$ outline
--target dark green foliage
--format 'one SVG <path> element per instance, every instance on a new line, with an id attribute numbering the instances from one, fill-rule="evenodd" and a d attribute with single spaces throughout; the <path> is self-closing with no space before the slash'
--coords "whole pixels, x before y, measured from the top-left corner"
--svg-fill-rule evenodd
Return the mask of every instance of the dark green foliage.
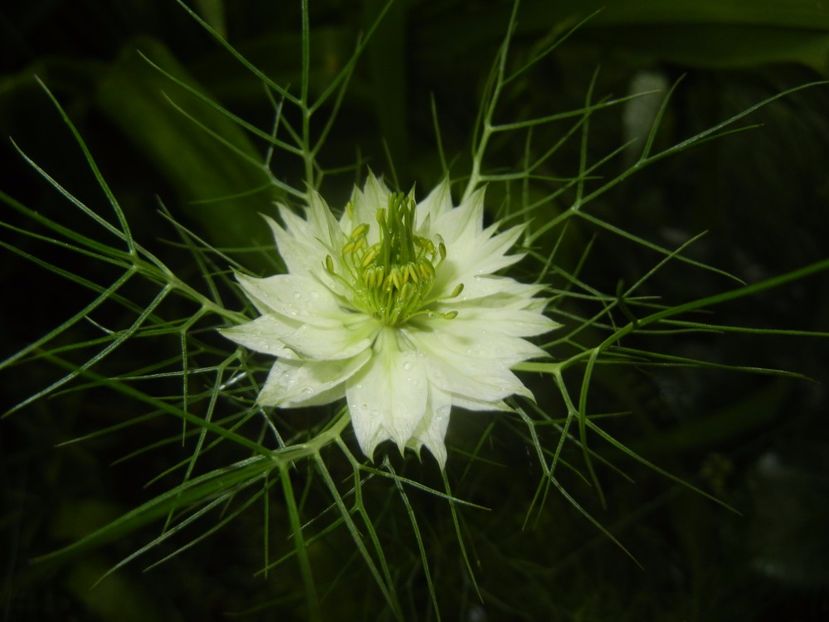
<path id="1" fill-rule="evenodd" d="M 411 620 L 449 620 L 549 620 L 816 621 L 829 618 L 829 442 L 827 410 L 829 283 L 822 272 L 625 335 L 597 360 L 585 404 L 579 399 L 586 359 L 561 372 L 573 403 L 567 405 L 549 375 L 525 373 L 539 406 L 521 404 L 526 416 L 455 413 L 449 429 L 447 479 L 455 505 L 434 463 L 394 454 L 361 471 L 350 460 L 351 432 L 312 459 L 276 466 L 251 457 L 268 431 L 250 404 L 266 362 L 238 356 L 213 331 L 220 322 L 189 296 L 166 292 L 152 277 L 131 280 L 45 348 L 34 349 L 0 375 L 4 412 L 80 366 L 106 343 L 100 327 L 132 338 L 105 362 L 0 422 L 0 549 L 3 620 L 146 620 L 307 619 L 318 597 L 321 620 Z M 577 329 L 572 341 L 552 344 L 560 360 L 607 338 L 609 315 L 585 322 L 611 303 L 618 327 L 676 305 L 740 287 L 710 265 L 752 284 L 825 260 L 829 252 L 829 87 L 815 86 L 775 100 L 725 131 L 756 124 L 757 128 L 681 150 L 601 194 L 563 229 L 544 227 L 602 184 L 624 174 L 645 154 L 659 154 L 786 89 L 823 79 L 829 70 L 829 10 L 811 2 L 527 2 L 519 10 L 507 70 L 515 73 L 601 5 L 605 7 L 551 53 L 518 73 L 505 90 L 492 121 L 505 125 L 570 110 L 628 96 L 636 80 L 670 86 L 681 76 L 655 135 L 626 119 L 624 102 L 594 113 L 583 136 L 584 115 L 492 135 L 484 168 L 492 217 L 533 218 L 531 256 L 516 269 L 521 278 L 549 280 L 561 337 Z M 305 163 L 269 136 L 277 112 L 296 128 L 303 121 L 176 2 L 69 2 L 57 0 L 0 7 L 0 133 L 93 210 L 118 221 L 61 117 L 32 75 L 40 76 L 79 128 L 138 241 L 206 297 L 235 312 L 243 303 L 228 282 L 234 262 L 262 275 L 280 268 L 261 218 L 309 177 Z M 434 129 L 437 121 L 447 169 L 462 190 L 473 161 L 470 148 L 479 110 L 491 92 L 490 69 L 509 22 L 511 2 L 399 0 L 390 8 L 353 72 L 345 70 L 359 38 L 384 8 L 384 2 L 311 1 L 308 69 L 303 80 L 301 3 L 204 0 L 191 8 L 277 86 L 318 99 L 338 76 L 349 77 L 348 90 L 327 97 L 311 138 L 323 136 L 325 115 L 338 110 L 313 175 L 336 208 L 368 167 L 405 189 L 427 190 L 445 174 Z M 123 273 L 129 259 L 105 249 L 90 257 L 21 233 L 20 227 L 58 238 L 33 219 L 39 213 L 94 239 L 104 235 L 35 172 L 5 138 L 0 150 L 3 360 L 84 309 Z M 288 443 L 315 437 L 334 411 L 280 413 L 277 422 Z M 594 424 L 640 456 L 736 509 L 735 514 L 641 464 L 590 426 Z M 553 481 L 544 478 L 570 407 L 592 418 L 571 422 Z M 125 515 L 132 518 L 66 554 L 29 564 Z M 194 519 L 89 589 L 113 567 L 192 515 Z M 631 139 L 637 139 L 591 178 L 584 170 Z M 185 323 L 192 372 L 182 384 L 180 359 Z M 626 299 L 621 295 L 666 257 L 673 257 Z M 73 282 L 28 260 L 26 253 L 81 279 Z M 660 100 L 654 96 L 638 110 L 652 120 Z M 129 331 L 154 300 L 149 326 Z M 218 386 L 241 374 L 252 374 L 220 395 Z M 272 177 L 260 164 L 273 144 Z M 681 261 L 670 254 L 691 239 Z M 173 556 L 204 532 L 210 537 Z M 544 156 L 571 129 L 571 139 Z M 208 504 L 185 507 L 189 495 Z M 143 378 L 116 383 L 119 373 Z M 88 434 L 84 442 L 54 446 Z"/>

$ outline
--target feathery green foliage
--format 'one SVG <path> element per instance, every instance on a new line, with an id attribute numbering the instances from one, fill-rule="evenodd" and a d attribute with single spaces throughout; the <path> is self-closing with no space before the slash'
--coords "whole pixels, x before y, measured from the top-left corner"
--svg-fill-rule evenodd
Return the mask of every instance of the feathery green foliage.
<path id="1" fill-rule="evenodd" d="M 277 609 L 310 619 L 435 619 L 472 618 L 480 606 L 507 620 L 520 600 L 499 591 L 498 579 L 507 567 L 534 586 L 555 576 L 541 552 L 536 562 L 518 540 L 524 530 L 540 530 L 549 541 L 564 537 L 550 517 L 567 510 L 584 519 L 567 535 L 597 533 L 640 566 L 646 565 L 605 511 L 622 495 L 616 488 L 642 465 L 663 477 L 662 494 L 673 494 L 672 482 L 733 511 L 734 503 L 703 482 L 663 466 L 620 429 L 634 417 L 615 383 L 621 374 L 650 369 L 714 370 L 769 376 L 783 382 L 808 382 L 802 373 L 741 361 L 712 360 L 672 347 L 675 339 L 777 338 L 826 339 L 827 331 L 720 323 L 709 314 L 718 307 L 806 282 L 829 269 L 829 258 L 751 281 L 713 265 L 694 250 L 706 241 L 702 233 L 669 244 L 653 235 L 654 222 L 626 222 L 606 208 L 621 184 L 633 184 L 658 163 L 758 127 L 754 113 L 825 82 L 810 81 L 761 98 L 710 127 L 670 141 L 665 129 L 682 78 L 663 91 L 604 95 L 600 68 L 583 83 L 584 98 L 570 110 L 538 110 L 529 95 L 547 62 L 583 30 L 612 22 L 616 9 L 568 21 L 536 46 L 513 48 L 522 19 L 518 1 L 501 25 L 504 35 L 480 93 L 469 155 L 456 155 L 445 135 L 441 101 L 432 96 L 426 115 L 436 134 L 434 156 L 414 174 L 391 164 L 400 144 L 385 144 L 387 177 L 402 184 L 448 176 L 459 199 L 486 185 L 492 217 L 523 224 L 521 278 L 545 284 L 549 314 L 564 325 L 542 344 L 551 359 L 524 363 L 515 368 L 529 376 L 537 401 L 514 398 L 508 414 L 453 413 L 448 471 L 390 454 L 374 465 L 355 453 L 347 409 L 338 405 L 300 413 L 264 409 L 255 402 L 268 361 L 222 339 L 216 329 L 249 320 L 253 310 L 232 279 L 234 270 L 262 276 L 283 268 L 272 244 L 256 232 L 251 204 L 266 212 L 272 199 L 302 206 L 312 189 L 338 196 L 351 178 L 361 179 L 368 167 L 360 154 L 342 167 L 326 157 L 361 59 L 385 18 L 396 19 L 393 2 L 381 5 L 338 69 L 320 80 L 309 0 L 300 2 L 297 79 L 283 82 L 257 66 L 231 39 L 221 3 L 202 2 L 192 7 L 178 0 L 182 10 L 261 88 L 272 114 L 266 123 L 249 120 L 206 92 L 164 51 L 151 44 L 137 53 L 142 66 L 123 75 L 154 75 L 146 84 L 164 83 L 164 132 L 196 132 L 220 179 L 192 203 L 186 219 L 159 200 L 156 219 L 167 227 L 165 245 L 139 236 L 134 213 L 121 204 L 99 161 L 46 79 L 37 81 L 69 133 L 51 140 L 74 140 L 101 196 L 82 200 L 62 171 L 50 171 L 15 141 L 16 153 L 65 201 L 63 213 L 46 212 L 0 192 L 0 199 L 15 216 L 0 223 L 15 239 L 0 244 L 14 261 L 25 260 L 80 287 L 87 301 L 66 320 L 0 362 L 4 375 L 48 368 L 55 371 L 32 393 L 9 406 L 3 417 L 23 418 L 37 406 L 103 399 L 107 423 L 61 445 L 68 446 L 132 434 L 141 440 L 117 461 L 157 465 L 159 456 L 177 455 L 162 468 L 141 474 L 149 490 L 145 501 L 60 549 L 42 554 L 33 568 L 52 568 L 103 545 L 131 542 L 122 558 L 97 574 L 102 586 L 135 561 L 158 571 L 240 523 L 259 544 L 248 577 L 272 587 L 275 600 L 251 603 L 239 616 Z M 606 120 L 659 97 L 646 131 L 605 150 L 594 147 Z M 594 282 L 589 267 L 600 244 L 612 256 L 636 255 L 641 269 L 633 284 Z M 665 298 L 659 289 L 664 273 L 702 275 L 714 288 L 692 296 Z M 111 79 L 99 92 L 103 102 L 142 101 L 145 82 Z M 179 153 L 160 134 L 143 139 L 143 148 L 174 170 Z M 50 261 L 44 248 L 83 258 L 91 273 Z M 197 231 L 200 205 L 233 204 L 217 219 L 210 210 Z M 491 489 L 517 478 L 517 492 Z M 496 505 L 505 498 L 520 505 L 520 512 Z M 171 175 L 185 184 L 188 169 L 183 166 Z M 559 619 L 588 619 L 576 611 Z M 527 110 L 514 103 L 528 98 Z"/>

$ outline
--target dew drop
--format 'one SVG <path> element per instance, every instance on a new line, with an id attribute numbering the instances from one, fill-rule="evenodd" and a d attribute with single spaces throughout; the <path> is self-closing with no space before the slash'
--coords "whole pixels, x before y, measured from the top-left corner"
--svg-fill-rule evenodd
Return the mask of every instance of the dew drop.
<path id="1" fill-rule="evenodd" d="M 412 366 L 412 363 L 409 361 L 405 361 L 403 364 L 403 369 L 409 371 L 407 370 L 411 370 Z M 409 377 L 407 380 L 411 380 Z"/>
<path id="2" fill-rule="evenodd" d="M 297 291 L 293 293 L 293 297 L 295 300 L 299 300 L 301 297 L 301 293 Z"/>

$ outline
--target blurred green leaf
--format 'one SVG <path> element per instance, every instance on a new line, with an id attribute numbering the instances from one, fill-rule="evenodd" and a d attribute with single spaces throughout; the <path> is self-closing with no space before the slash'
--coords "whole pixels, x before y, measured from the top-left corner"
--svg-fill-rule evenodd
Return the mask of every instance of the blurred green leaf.
<path id="1" fill-rule="evenodd" d="M 535 36 L 570 19 L 578 19 L 600 11 L 586 26 L 582 36 L 625 49 L 654 60 L 665 60 L 696 67 L 743 67 L 776 62 L 796 62 L 826 74 L 829 69 L 829 7 L 803 0 L 772 3 L 758 3 L 751 0 L 676 0 L 669 2 L 658 0 L 589 0 L 585 2 L 564 0 L 553 5 L 542 0 L 530 0 L 524 3 L 518 19 L 517 34 Z M 497 9 L 474 15 L 475 29 L 463 28 L 473 17 L 456 11 L 437 16 L 421 35 L 421 41 L 414 47 L 428 59 L 438 61 L 473 47 L 483 47 L 496 38 L 508 16 L 509 6 L 505 4 Z M 452 35 L 462 31 L 462 38 Z"/>
<path id="2" fill-rule="evenodd" d="M 223 0 L 196 0 L 196 4 L 198 11 L 207 22 L 220 34 L 226 38 L 226 25 L 224 5 Z"/>
<path id="3" fill-rule="evenodd" d="M 268 185 L 268 174 L 253 163 L 264 159 L 241 129 L 225 116 L 205 104 L 156 70 L 139 55 L 139 50 L 155 63 L 184 82 L 199 87 L 163 44 L 149 39 L 140 39 L 129 44 L 101 81 L 97 94 L 98 105 L 107 116 L 162 173 L 177 192 L 188 216 L 197 221 L 216 245 L 249 245 L 253 242 L 267 242 L 269 238 L 259 212 L 268 211 L 277 191 L 271 189 L 244 197 L 235 196 Z M 210 135 L 200 124 L 220 139 Z"/>
<path id="4" fill-rule="evenodd" d="M 90 587 L 106 569 L 106 564 L 102 559 L 91 557 L 74 567 L 66 580 L 68 589 L 84 604 L 86 611 L 100 620 L 120 620 L 124 622 L 139 622 L 158 618 L 162 604 L 149 594 L 147 587 L 126 574 L 112 577 L 91 591 Z M 181 616 L 176 612 L 171 614 L 165 611 L 165 620 L 181 620 Z"/>
<path id="5" fill-rule="evenodd" d="M 731 24 L 654 24 L 601 28 L 601 36 L 605 42 L 620 46 L 649 58 L 695 67 L 718 68 L 742 68 L 771 63 L 790 62 L 804 65 L 822 73 L 827 73 L 829 56 L 829 32 L 804 28 Z"/>
<path id="6" fill-rule="evenodd" d="M 772 381 L 758 391 L 720 409 L 693 418 L 683 425 L 653 435 L 635 445 L 636 451 L 648 455 L 670 455 L 697 450 L 701 448 L 720 446 L 749 432 L 767 427 L 777 418 L 782 417 L 786 400 L 790 391 L 790 385 L 781 381 Z"/>
<path id="7" fill-rule="evenodd" d="M 406 8 L 404 2 L 397 2 L 392 6 L 374 35 L 374 39 L 368 49 L 368 62 L 372 77 L 372 104 L 383 136 L 394 166 L 402 170 L 408 168 L 406 159 L 408 148 L 407 125 L 399 120 L 407 118 L 407 100 L 406 53 L 407 49 L 406 32 Z M 386 4 L 388 0 L 364 0 L 365 27 L 368 28 Z"/>

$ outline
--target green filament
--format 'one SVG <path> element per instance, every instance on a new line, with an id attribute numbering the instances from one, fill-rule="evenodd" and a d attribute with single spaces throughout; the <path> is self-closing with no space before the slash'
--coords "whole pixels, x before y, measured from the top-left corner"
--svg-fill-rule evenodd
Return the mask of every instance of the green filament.
<path id="1" fill-rule="evenodd" d="M 389 196 L 388 207 L 377 210 L 376 218 L 379 229 L 379 242 L 372 244 L 368 243 L 369 224 L 363 223 L 355 227 L 341 250 L 341 258 L 348 274 L 342 275 L 352 291 L 352 304 L 360 310 L 370 314 L 388 326 L 399 326 L 415 316 L 427 312 L 424 308 L 435 279 L 436 270 L 446 257 L 446 248 L 442 241 L 434 242 L 415 233 L 415 199 L 410 195 L 394 193 Z M 335 274 L 333 257 L 328 256 L 324 263 L 329 273 Z"/>

